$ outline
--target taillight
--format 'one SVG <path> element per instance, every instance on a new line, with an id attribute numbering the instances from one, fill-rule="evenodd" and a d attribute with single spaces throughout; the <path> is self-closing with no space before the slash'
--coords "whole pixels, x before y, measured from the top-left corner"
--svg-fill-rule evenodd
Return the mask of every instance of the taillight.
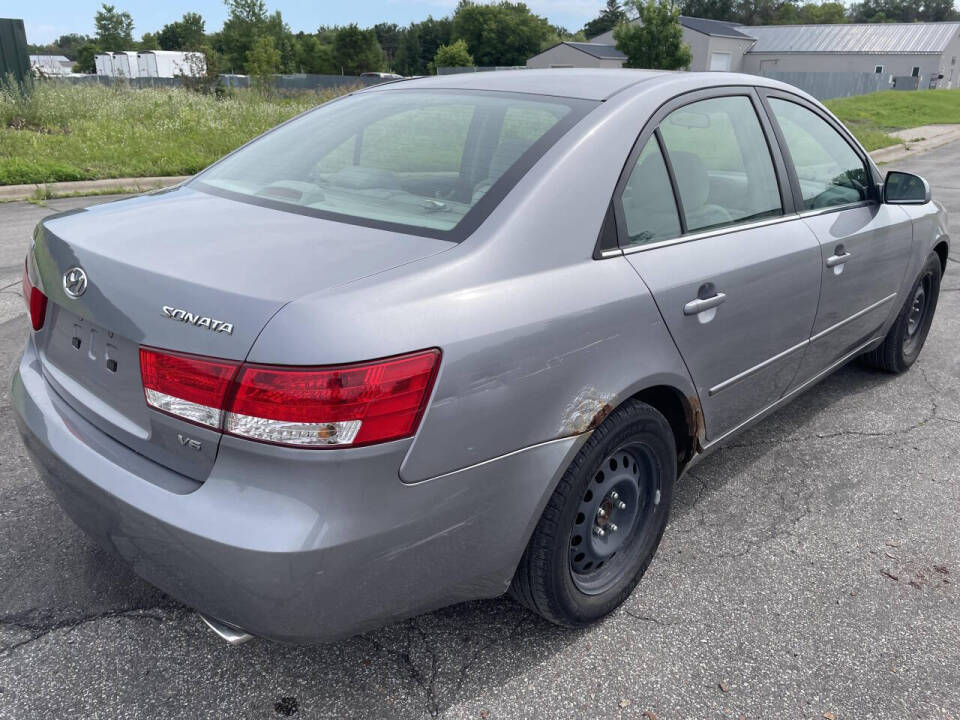
<path id="1" fill-rule="evenodd" d="M 427 405 L 439 364 L 440 351 L 435 349 L 381 360 L 341 366 L 309 368 L 242 364 L 163 352 L 141 348 L 141 366 L 148 405 L 190 421 L 221 429 L 226 433 L 263 442 L 300 447 L 323 448 L 365 445 L 413 436 Z"/>
<path id="2" fill-rule="evenodd" d="M 43 326 L 45 319 L 45 314 L 47 303 L 47 298 L 45 294 L 33 285 L 30 276 L 29 260 L 30 256 L 28 254 L 25 264 L 22 282 L 22 293 L 25 304 L 30 315 L 32 327 L 34 331 L 40 330 Z"/>
<path id="3" fill-rule="evenodd" d="M 222 424 L 224 404 L 228 390 L 239 365 L 235 362 L 208 359 L 190 355 L 169 353 L 140 348 L 140 359 L 142 379 L 147 404 L 161 411 L 194 423 L 219 429 Z"/>

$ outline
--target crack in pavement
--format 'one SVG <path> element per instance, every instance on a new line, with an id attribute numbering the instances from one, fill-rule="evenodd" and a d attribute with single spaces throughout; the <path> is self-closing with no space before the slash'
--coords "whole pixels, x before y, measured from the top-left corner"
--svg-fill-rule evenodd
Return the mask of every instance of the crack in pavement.
<path id="1" fill-rule="evenodd" d="M 367 642 L 380 654 L 393 659 L 425 696 L 426 702 L 426 711 L 431 717 L 435 718 L 439 716 L 439 703 L 436 695 L 435 686 L 437 670 L 437 661 L 436 652 L 430 648 L 426 640 L 426 634 L 418 624 L 415 617 L 403 623 L 406 627 L 416 631 L 426 646 L 425 649 L 431 657 L 431 675 L 429 679 L 424 675 L 412 658 L 410 652 L 412 644 L 409 638 L 409 632 L 406 650 L 397 650 L 387 647 L 375 638 L 368 635 L 360 636 L 363 640 Z"/>
<path id="2" fill-rule="evenodd" d="M 22 612 L 0 617 L 0 627 L 12 627 L 31 633 L 29 638 L 0 648 L 0 658 L 8 657 L 16 650 L 37 641 L 56 631 L 65 630 L 69 632 L 88 624 L 99 622 L 103 620 L 121 618 L 137 620 L 151 620 L 161 622 L 167 619 L 183 619 L 189 612 L 172 605 L 159 605 L 152 607 L 142 608 L 138 607 L 114 609 L 70 619 L 46 620 L 42 617 L 48 612 L 34 608 Z M 165 615 L 157 611 L 167 611 Z"/>
<path id="3" fill-rule="evenodd" d="M 458 701 L 462 689 L 470 670 L 485 652 L 498 641 L 498 637 L 487 637 L 486 642 L 479 643 L 466 661 L 460 668 L 452 688 L 442 696 L 437 687 L 437 681 L 440 674 L 440 662 L 438 653 L 416 617 L 407 620 L 404 624 L 407 629 L 407 643 L 405 649 L 395 649 L 388 647 L 374 637 L 367 635 L 359 636 L 365 641 L 379 654 L 393 659 L 425 697 L 425 711 L 432 718 L 438 718 Z M 517 638 L 524 626 L 535 622 L 535 618 L 524 613 L 502 639 L 508 642 Z M 411 653 L 413 646 L 412 639 L 418 639 L 428 659 L 429 672 L 423 671 L 414 660 Z"/>
<path id="4" fill-rule="evenodd" d="M 780 446 L 848 436 L 857 437 L 892 437 L 906 435 L 919 429 L 935 421 L 958 422 L 950 418 L 944 418 L 937 415 L 936 401 L 933 401 L 933 407 L 930 414 L 923 419 L 906 428 L 887 431 L 873 431 L 841 430 L 828 433 L 816 433 L 809 435 L 792 436 L 785 438 L 776 438 L 766 437 L 755 441 L 722 445 L 719 449 L 721 451 L 735 449 L 747 449 L 773 445 Z"/>

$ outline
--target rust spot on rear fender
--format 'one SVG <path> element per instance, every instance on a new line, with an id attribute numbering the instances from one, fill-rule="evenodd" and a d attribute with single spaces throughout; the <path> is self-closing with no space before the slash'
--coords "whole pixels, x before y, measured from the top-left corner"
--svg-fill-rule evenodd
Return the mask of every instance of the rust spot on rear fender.
<path id="1" fill-rule="evenodd" d="M 593 387 L 586 387 L 578 393 L 564 409 L 560 427 L 558 431 L 558 437 L 562 437 L 579 434 L 596 429 L 613 410 L 612 402 L 614 398 L 613 394 L 601 392 Z"/>
<path id="2" fill-rule="evenodd" d="M 695 394 L 687 397 L 687 426 L 691 429 L 692 435 L 690 444 L 689 457 L 693 456 L 695 452 L 701 449 L 705 440 L 705 427 L 702 409 L 698 396 Z"/>

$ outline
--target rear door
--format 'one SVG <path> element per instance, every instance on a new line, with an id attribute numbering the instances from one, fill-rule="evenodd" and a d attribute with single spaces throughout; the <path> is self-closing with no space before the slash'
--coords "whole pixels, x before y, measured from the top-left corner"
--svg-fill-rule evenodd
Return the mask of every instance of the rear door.
<path id="1" fill-rule="evenodd" d="M 716 440 L 780 398 L 798 370 L 815 316 L 820 282 L 820 250 L 810 228 L 793 214 L 792 198 L 785 181 L 785 169 L 757 95 L 748 87 L 705 90 L 682 97 L 660 111 L 640 136 L 614 201 L 621 248 L 652 294 L 698 388 L 709 440 Z"/>
<path id="2" fill-rule="evenodd" d="M 765 101 L 780 137 L 795 191 L 795 200 L 803 220 L 816 235 L 821 245 L 822 279 L 819 309 L 811 336 L 811 345 L 796 380 L 798 384 L 852 355 L 876 337 L 891 314 L 903 301 L 898 295 L 909 260 L 913 236 L 911 220 L 901 207 L 880 203 L 871 168 L 860 148 L 850 141 L 844 130 L 816 106 L 787 93 L 766 93 Z"/>

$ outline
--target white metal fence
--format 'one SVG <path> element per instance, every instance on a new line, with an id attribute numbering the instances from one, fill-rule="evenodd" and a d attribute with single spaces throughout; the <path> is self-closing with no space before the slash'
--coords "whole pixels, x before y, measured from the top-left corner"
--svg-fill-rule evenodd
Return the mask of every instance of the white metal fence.
<path id="1" fill-rule="evenodd" d="M 387 82 L 389 79 L 343 75 L 325 75 L 298 74 L 276 76 L 276 88 L 282 90 L 315 90 L 362 85 L 367 86 Z M 75 84 L 112 86 L 117 84 L 134 88 L 169 87 L 178 87 L 183 85 L 183 79 L 179 77 L 169 78 L 157 78 L 149 77 L 127 78 L 89 74 L 46 78 L 45 81 L 64 82 Z M 246 75 L 235 75 L 225 74 L 220 76 L 220 81 L 225 87 L 244 88 L 251 86 L 251 78 Z"/>
<path id="2" fill-rule="evenodd" d="M 938 87 L 938 76 L 922 75 L 918 77 L 902 76 L 895 77 L 885 73 L 827 72 L 763 72 L 763 76 L 793 85 L 805 91 L 820 100 L 866 94 L 888 89 L 905 90 L 922 90 Z"/>
<path id="3" fill-rule="evenodd" d="M 512 70 L 525 70 L 527 66 L 466 66 L 462 67 L 437 67 L 437 75 L 447 75 L 465 73 Z"/>

